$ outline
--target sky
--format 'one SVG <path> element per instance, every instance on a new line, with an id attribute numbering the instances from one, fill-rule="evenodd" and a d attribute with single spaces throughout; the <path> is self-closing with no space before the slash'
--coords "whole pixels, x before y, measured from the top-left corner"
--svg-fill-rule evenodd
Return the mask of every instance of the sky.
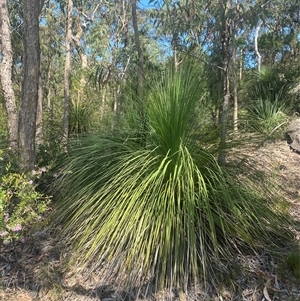
<path id="1" fill-rule="evenodd" d="M 153 3 L 149 4 L 149 1 L 151 0 L 140 0 L 139 2 L 139 6 L 142 8 L 150 8 L 154 7 Z"/>

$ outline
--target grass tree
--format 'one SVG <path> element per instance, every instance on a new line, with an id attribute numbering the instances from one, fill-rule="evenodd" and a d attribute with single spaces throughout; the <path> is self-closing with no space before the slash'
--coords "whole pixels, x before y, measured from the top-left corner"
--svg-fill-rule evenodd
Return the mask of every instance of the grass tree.
<path id="1" fill-rule="evenodd" d="M 278 129 L 281 129 L 278 136 L 280 137 L 284 137 L 284 128 L 280 128 L 287 123 L 291 115 L 291 111 L 290 106 L 283 104 L 277 97 L 273 102 L 268 99 L 259 99 L 250 103 L 248 109 L 248 113 L 247 117 L 250 119 L 249 123 L 252 129 L 253 129 L 259 133 L 265 135 L 270 135 Z"/>
<path id="2" fill-rule="evenodd" d="M 261 248 L 273 249 L 292 237 L 287 227 L 288 222 L 275 205 L 271 206 L 265 198 L 227 174 L 218 164 L 214 157 L 201 147 L 201 142 L 191 139 L 195 106 L 200 103 L 201 93 L 199 79 L 191 69 L 183 66 L 176 74 L 170 73 L 161 81 L 154 84 L 145 105 L 147 120 L 145 144 L 127 134 L 126 138 L 114 137 L 91 137 L 81 141 L 79 145 L 69 150 L 68 158 L 62 166 L 62 176 L 56 181 L 56 189 L 61 193 L 55 220 L 63 225 L 62 235 L 68 241 L 72 242 L 75 260 L 92 269 L 96 269 L 104 266 L 108 275 L 113 275 L 114 279 L 130 286 L 153 285 L 157 291 L 161 289 L 188 291 L 189 286 L 204 280 L 209 281 L 216 280 L 217 271 L 224 269 L 225 263 L 236 257 L 237 252 L 253 252 Z"/>
<path id="3" fill-rule="evenodd" d="M 284 137 L 284 127 L 281 127 L 286 124 L 292 114 L 293 104 L 293 99 L 289 93 L 292 81 L 289 77 L 279 73 L 277 67 L 272 67 L 262 66 L 260 71 L 255 70 L 249 73 L 246 83 L 246 89 L 248 94 L 247 113 L 247 122 L 251 127 L 251 129 L 261 134 L 271 136 L 274 132 L 276 133 L 275 137 Z"/>

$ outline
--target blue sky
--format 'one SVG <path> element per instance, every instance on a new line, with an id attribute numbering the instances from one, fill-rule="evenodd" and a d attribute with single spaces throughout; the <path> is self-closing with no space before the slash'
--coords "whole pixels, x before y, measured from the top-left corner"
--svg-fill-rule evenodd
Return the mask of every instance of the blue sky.
<path id="1" fill-rule="evenodd" d="M 152 2 L 149 6 L 149 0 L 140 0 L 138 5 L 142 8 L 149 8 L 154 7 L 153 3 Z"/>

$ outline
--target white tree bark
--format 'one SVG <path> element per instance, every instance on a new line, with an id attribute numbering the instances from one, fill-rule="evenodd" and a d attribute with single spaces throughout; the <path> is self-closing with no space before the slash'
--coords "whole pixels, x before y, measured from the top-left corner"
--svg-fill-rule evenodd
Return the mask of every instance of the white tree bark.
<path id="1" fill-rule="evenodd" d="M 0 68 L 0 79 L 4 97 L 5 105 L 7 116 L 8 138 L 9 142 L 9 146 L 14 149 L 17 149 L 18 145 L 18 112 L 13 88 L 12 75 L 13 56 L 12 49 L 11 40 L 10 23 L 7 6 L 6 0 L 0 0 L 0 46 L 1 54 L 2 58 Z"/>
<path id="2" fill-rule="evenodd" d="M 233 83 L 233 94 L 234 102 L 233 115 L 233 119 L 234 131 L 237 132 L 238 132 L 238 89 L 237 84 L 238 86 L 237 75 L 237 63 L 236 65 L 237 60 L 236 37 L 236 32 L 235 23 L 236 22 L 232 21 L 232 63 Z"/>
<path id="3" fill-rule="evenodd" d="M 259 51 L 258 44 L 258 37 L 260 29 L 262 24 L 260 23 L 259 23 L 256 28 L 255 35 L 255 52 L 257 57 L 258 67 L 258 71 L 262 70 L 261 69 L 261 55 Z"/>
<path id="4" fill-rule="evenodd" d="M 68 0 L 67 8 L 66 29 L 65 41 L 66 53 L 65 61 L 64 80 L 64 104 L 63 127 L 63 137 L 65 141 L 68 139 L 69 133 L 69 127 L 70 105 L 70 82 L 71 60 L 71 52 L 72 30 L 72 18 L 73 2 L 72 0 Z"/>

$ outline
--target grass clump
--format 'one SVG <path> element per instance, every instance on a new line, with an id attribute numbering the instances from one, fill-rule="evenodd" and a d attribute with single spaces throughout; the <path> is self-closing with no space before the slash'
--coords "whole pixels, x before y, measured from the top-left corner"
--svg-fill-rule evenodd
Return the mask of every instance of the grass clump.
<path id="1" fill-rule="evenodd" d="M 60 201 L 58 205 L 56 219 L 63 227 L 62 236 L 74 245 L 74 258 L 92 269 L 101 268 L 105 263 L 107 275 L 129 286 L 152 285 L 157 289 L 178 289 L 183 292 L 187 292 L 189 287 L 202 281 L 215 281 L 218 273 L 226 270 L 227 262 L 236 257 L 237 252 L 253 252 L 264 248 L 274 249 L 287 242 L 292 236 L 288 229 L 288 221 L 279 211 L 275 212 L 265 198 L 240 183 L 219 166 L 214 157 L 191 138 L 195 106 L 200 102 L 201 91 L 197 77 L 193 73 L 192 69 L 182 68 L 177 74 L 170 74 L 162 81 L 157 83 L 149 95 L 144 107 L 147 124 L 143 143 L 138 139 L 127 137 L 123 139 L 114 137 L 89 137 L 74 148 L 70 148 L 67 159 L 62 166 L 62 176 L 57 180 L 55 188 L 59 193 Z"/>
<path id="2" fill-rule="evenodd" d="M 270 135 L 277 130 L 279 132 L 278 137 L 284 137 L 284 131 L 282 125 L 286 124 L 290 115 L 290 109 L 285 105 L 280 103 L 277 97 L 273 102 L 268 99 L 259 99 L 254 102 L 249 108 L 249 112 L 248 116 L 250 119 L 250 124 L 253 129 L 259 133 L 266 135 Z"/>

